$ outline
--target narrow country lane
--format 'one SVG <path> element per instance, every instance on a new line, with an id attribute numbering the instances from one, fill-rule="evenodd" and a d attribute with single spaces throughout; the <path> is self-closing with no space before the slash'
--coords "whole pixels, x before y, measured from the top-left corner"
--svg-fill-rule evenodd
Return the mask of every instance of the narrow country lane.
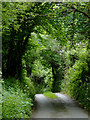
<path id="1" fill-rule="evenodd" d="M 31 118 L 88 118 L 88 113 L 86 111 L 79 107 L 79 105 L 75 102 L 76 101 L 72 99 L 68 96 L 60 93 L 54 93 L 59 97 L 54 99 L 47 98 L 42 94 L 36 94 L 35 96 L 36 104 L 36 108 L 34 112 L 32 113 Z"/>

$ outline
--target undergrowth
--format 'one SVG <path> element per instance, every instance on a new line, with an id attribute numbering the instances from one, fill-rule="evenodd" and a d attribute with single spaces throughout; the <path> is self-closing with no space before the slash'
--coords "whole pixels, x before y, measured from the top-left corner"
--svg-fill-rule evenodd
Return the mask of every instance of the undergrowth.
<path id="1" fill-rule="evenodd" d="M 27 88 L 25 93 L 25 87 L 23 92 L 22 85 L 21 87 L 19 81 L 14 78 L 9 78 L 4 80 L 3 93 L 3 99 L 2 114 L 3 118 L 30 118 L 31 110 L 32 105 L 33 107 L 33 102 L 31 97 L 28 95 L 27 90 Z"/>
<path id="2" fill-rule="evenodd" d="M 88 93 L 89 85 L 89 75 L 90 67 L 89 69 L 90 63 L 89 65 L 90 61 L 90 51 L 86 51 L 88 50 L 85 48 L 77 48 L 76 51 L 75 49 L 73 53 L 73 50 L 72 50 L 67 53 L 67 57 L 68 56 L 66 60 L 67 64 L 68 67 L 69 65 L 69 69 L 67 70 L 66 71 L 65 78 L 64 76 L 64 81 L 62 83 L 61 88 L 62 86 L 62 90 L 65 94 L 66 93 L 76 99 L 81 105 L 81 106 L 87 110 L 90 110 L 89 103 L 90 105 L 89 100 L 89 91 Z M 72 63 L 73 60 L 73 65 Z"/>

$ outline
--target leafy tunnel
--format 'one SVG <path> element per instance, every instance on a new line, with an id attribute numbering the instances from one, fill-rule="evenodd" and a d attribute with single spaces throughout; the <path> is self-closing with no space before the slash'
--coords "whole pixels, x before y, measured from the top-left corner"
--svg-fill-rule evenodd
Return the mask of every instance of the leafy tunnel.
<path id="1" fill-rule="evenodd" d="M 66 94 L 70 95 L 74 98 L 86 109 L 90 109 L 88 106 L 89 102 L 88 90 L 89 82 L 90 61 L 89 32 L 90 21 L 89 12 L 89 2 L 72 2 L 74 3 L 66 2 L 9 2 L 2 2 L 2 77 L 4 81 L 4 87 L 3 96 L 5 96 L 4 104 L 3 109 L 3 117 L 7 117 L 14 116 L 14 112 L 12 108 L 14 103 L 12 101 L 10 106 L 7 105 L 7 100 L 13 101 L 15 95 L 20 97 L 18 101 L 22 99 L 23 100 L 27 99 L 28 103 L 26 105 L 27 107 L 29 103 L 30 109 L 23 108 L 26 112 L 22 112 L 23 114 L 21 115 L 21 108 L 18 113 L 17 106 L 17 101 L 14 107 L 16 108 L 17 113 L 15 117 L 23 116 L 28 117 L 30 113 L 34 99 L 34 95 L 37 93 L 42 93 L 46 91 L 59 92 L 63 92 Z M 13 112 L 7 113 L 8 109 L 13 111 Z M 28 101 L 29 97 L 32 101 Z M 12 93 L 12 97 L 9 97 Z M 8 100 L 6 94 L 8 95 Z"/>

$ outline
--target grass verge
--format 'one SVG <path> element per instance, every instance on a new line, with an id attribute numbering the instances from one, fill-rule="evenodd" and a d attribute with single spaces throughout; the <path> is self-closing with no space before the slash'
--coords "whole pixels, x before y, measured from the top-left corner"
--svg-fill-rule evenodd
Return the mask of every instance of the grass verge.
<path id="1" fill-rule="evenodd" d="M 44 95 L 45 96 L 49 98 L 53 98 L 51 99 L 55 98 L 58 98 L 55 94 L 50 91 L 47 91 L 43 93 Z"/>

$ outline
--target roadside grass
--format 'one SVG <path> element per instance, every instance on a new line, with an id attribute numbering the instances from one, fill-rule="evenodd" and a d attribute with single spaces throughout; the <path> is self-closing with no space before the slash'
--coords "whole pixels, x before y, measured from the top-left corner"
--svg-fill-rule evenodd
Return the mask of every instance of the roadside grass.
<path id="1" fill-rule="evenodd" d="M 50 91 L 47 91 L 43 93 L 45 97 L 46 96 L 48 98 L 53 98 L 51 99 L 55 98 L 58 98 L 55 94 Z"/>

